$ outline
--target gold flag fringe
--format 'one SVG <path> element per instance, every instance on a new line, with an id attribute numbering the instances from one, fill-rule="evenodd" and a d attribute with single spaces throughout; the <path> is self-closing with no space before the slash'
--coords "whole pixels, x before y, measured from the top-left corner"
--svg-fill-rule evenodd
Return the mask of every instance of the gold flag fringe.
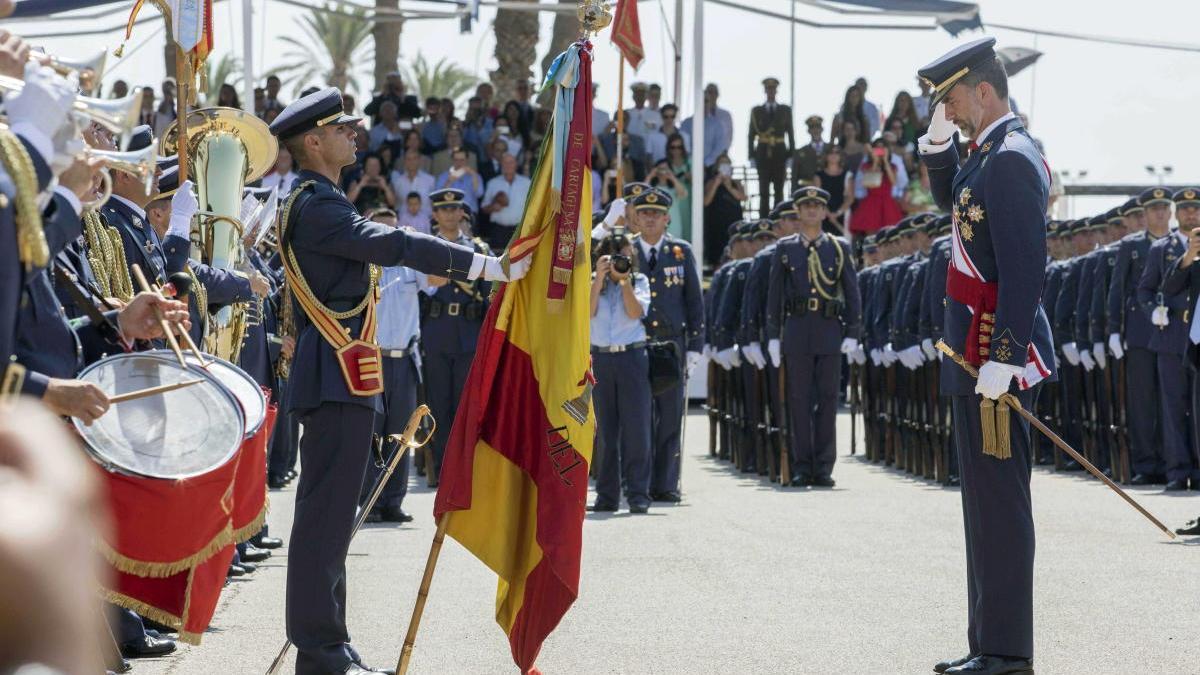
<path id="1" fill-rule="evenodd" d="M 206 545 L 194 554 L 175 561 L 161 562 L 141 561 L 120 554 L 105 541 L 98 541 L 98 548 L 107 561 L 121 572 L 149 578 L 165 578 L 195 567 L 200 564 L 225 547 L 234 544 L 234 533 L 230 525 L 226 524 L 225 528 L 220 532 Z"/>
<path id="2" fill-rule="evenodd" d="M 233 531 L 233 537 L 234 543 L 242 543 L 254 537 L 262 528 L 269 509 L 270 503 L 268 498 L 257 516 L 248 524 L 238 529 Z"/>
<path id="3" fill-rule="evenodd" d="M 130 610 L 142 616 L 175 629 L 181 629 L 183 625 L 182 618 L 133 598 L 107 588 L 101 590 L 105 600 L 111 603 Z"/>

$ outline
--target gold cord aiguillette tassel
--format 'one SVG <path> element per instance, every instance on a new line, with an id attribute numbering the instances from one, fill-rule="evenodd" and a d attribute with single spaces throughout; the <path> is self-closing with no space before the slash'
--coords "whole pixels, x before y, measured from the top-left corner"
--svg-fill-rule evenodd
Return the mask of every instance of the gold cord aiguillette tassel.
<path id="1" fill-rule="evenodd" d="M 995 424 L 995 401 L 989 398 L 983 397 L 980 403 L 980 416 L 982 436 L 982 450 L 983 454 L 991 456 L 998 456 L 996 431 Z"/>
<path id="2" fill-rule="evenodd" d="M 18 259 L 24 264 L 26 271 L 47 265 L 49 258 L 49 249 L 44 233 L 41 212 L 37 205 L 38 187 L 36 170 L 30 155 L 16 135 L 6 128 L 0 131 L 0 159 L 16 189 L 14 204 L 15 210 L 14 218 L 17 232 Z"/>
<path id="3" fill-rule="evenodd" d="M 996 457 L 1002 460 L 1011 458 L 1010 410 L 1010 406 L 1002 399 L 996 403 L 995 410 Z"/>

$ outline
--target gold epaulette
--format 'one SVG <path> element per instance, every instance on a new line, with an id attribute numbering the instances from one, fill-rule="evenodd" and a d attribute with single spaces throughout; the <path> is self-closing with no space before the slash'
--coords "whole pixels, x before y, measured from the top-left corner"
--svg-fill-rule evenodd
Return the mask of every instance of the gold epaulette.
<path id="1" fill-rule="evenodd" d="M 0 160 L 13 182 L 16 189 L 14 216 L 17 233 L 18 257 L 27 269 L 45 266 L 49 260 L 49 249 L 45 236 L 41 214 L 37 204 L 38 189 L 36 169 L 28 152 L 16 134 L 6 128 L 0 130 Z"/>

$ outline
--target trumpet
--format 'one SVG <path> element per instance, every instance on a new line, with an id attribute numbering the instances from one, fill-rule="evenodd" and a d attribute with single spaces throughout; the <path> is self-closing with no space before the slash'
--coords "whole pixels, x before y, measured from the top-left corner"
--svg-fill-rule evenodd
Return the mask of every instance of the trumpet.
<path id="1" fill-rule="evenodd" d="M 126 147 L 133 130 L 138 125 L 143 93 L 140 89 L 135 93 L 121 99 L 107 99 L 77 96 L 73 104 L 73 111 L 76 115 L 97 123 L 120 136 L 119 147 Z M 24 89 L 24 81 L 10 76 L 0 76 L 0 92 L 18 92 Z"/>
<path id="2" fill-rule="evenodd" d="M 93 91 L 103 77 L 107 59 L 107 49 L 88 59 L 79 60 L 50 55 L 44 52 L 30 52 L 29 61 L 36 61 L 49 67 L 61 76 L 68 78 L 75 75 L 81 90 L 89 92 Z"/>
<path id="3" fill-rule="evenodd" d="M 106 202 L 112 196 L 112 180 L 108 170 L 116 170 L 140 178 L 147 194 L 152 193 L 156 186 L 158 141 L 154 139 L 146 148 L 134 151 L 108 151 L 85 147 L 83 152 L 86 158 L 97 158 L 105 160 L 106 164 L 105 170 L 101 172 L 102 189 L 101 196 L 82 205 L 86 208 L 94 209 Z"/>

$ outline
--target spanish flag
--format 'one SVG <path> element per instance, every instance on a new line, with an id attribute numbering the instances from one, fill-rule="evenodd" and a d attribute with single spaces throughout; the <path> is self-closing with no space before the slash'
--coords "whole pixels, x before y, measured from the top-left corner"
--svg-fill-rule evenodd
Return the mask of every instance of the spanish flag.
<path id="1" fill-rule="evenodd" d="M 531 267 L 524 278 L 500 288 L 490 307 L 445 454 L 435 506 L 435 518 L 447 517 L 446 532 L 499 575 L 495 618 L 509 638 L 512 657 L 524 673 L 532 673 L 541 645 L 577 597 L 585 509 L 594 430 L 591 402 L 590 347 L 591 75 L 591 43 L 580 41 L 557 58 L 544 86 L 556 88 L 553 132 L 544 140 L 522 222 L 505 254 L 510 264 L 532 255 Z"/>

